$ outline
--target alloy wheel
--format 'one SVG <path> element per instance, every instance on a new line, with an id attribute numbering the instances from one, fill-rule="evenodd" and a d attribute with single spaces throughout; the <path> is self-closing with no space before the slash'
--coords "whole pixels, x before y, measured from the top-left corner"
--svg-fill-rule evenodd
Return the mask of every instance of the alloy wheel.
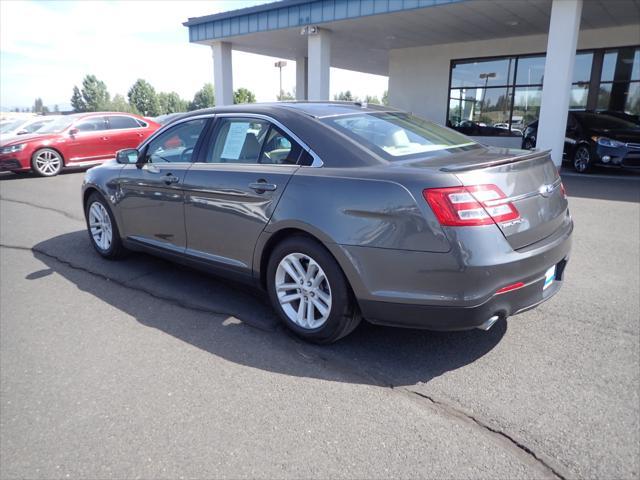
<path id="1" fill-rule="evenodd" d="M 92 238 L 95 243 L 101 250 L 105 251 L 109 249 L 111 245 L 113 237 L 113 231 L 111 221 L 108 213 L 105 207 L 101 203 L 96 201 L 91 204 L 89 211 L 89 226 Z"/>
<path id="2" fill-rule="evenodd" d="M 579 147 L 575 154 L 574 159 L 574 168 L 579 172 L 584 172 L 588 169 L 590 160 L 590 155 L 588 150 L 584 147 Z"/>
<path id="3" fill-rule="evenodd" d="M 38 171 L 44 175 L 48 176 L 56 174 L 60 169 L 62 164 L 62 160 L 59 154 L 53 151 L 49 150 L 45 150 L 38 153 L 35 159 L 35 166 Z"/>
<path id="4" fill-rule="evenodd" d="M 293 323 L 302 328 L 311 330 L 321 327 L 327 320 L 331 311 L 332 299 L 331 290 L 327 276 L 318 263 L 310 256 L 300 253 L 291 253 L 284 257 L 278 265 L 275 275 L 275 285 L 277 297 L 281 307 L 287 316 Z"/>

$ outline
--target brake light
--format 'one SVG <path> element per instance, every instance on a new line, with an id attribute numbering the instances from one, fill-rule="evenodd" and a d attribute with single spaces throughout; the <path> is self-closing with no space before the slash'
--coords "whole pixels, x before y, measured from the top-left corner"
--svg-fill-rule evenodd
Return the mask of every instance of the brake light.
<path id="1" fill-rule="evenodd" d="M 561 193 L 564 199 L 567 199 L 567 193 L 563 183 L 561 181 L 560 185 Z"/>
<path id="2" fill-rule="evenodd" d="M 442 226 L 471 226 L 484 225 L 518 219 L 519 213 L 515 206 L 511 203 L 497 186 L 489 184 L 483 185 L 429 189 L 423 190 L 423 195 Z"/>

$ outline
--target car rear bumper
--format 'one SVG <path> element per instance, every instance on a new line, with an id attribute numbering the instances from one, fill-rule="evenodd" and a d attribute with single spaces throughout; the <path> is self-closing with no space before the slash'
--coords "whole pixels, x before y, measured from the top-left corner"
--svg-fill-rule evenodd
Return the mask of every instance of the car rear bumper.
<path id="1" fill-rule="evenodd" d="M 528 247 L 514 251 L 497 228 L 462 227 L 448 234 L 454 241 L 455 248 L 446 253 L 415 252 L 363 247 L 340 246 L 348 262 L 344 270 L 350 282 L 364 318 L 378 324 L 440 330 L 459 330 L 477 328 L 494 315 L 504 318 L 521 312 L 549 299 L 561 288 L 564 271 L 570 253 L 573 224 L 568 211 L 564 223 L 554 234 Z M 555 264 L 557 280 L 543 291 L 545 272 Z M 518 282 L 525 283 L 520 289 L 498 294 L 498 290 Z"/>
<path id="2" fill-rule="evenodd" d="M 543 290 L 544 277 L 517 290 L 495 295 L 487 301 L 477 306 L 466 307 L 423 305 L 362 300 L 359 302 L 363 316 L 371 323 L 398 327 L 415 328 L 444 331 L 452 331 L 491 327 L 493 318 L 503 319 L 533 308 L 551 298 L 560 290 L 567 259 L 563 259 L 556 265 L 556 279 L 547 289 Z"/>

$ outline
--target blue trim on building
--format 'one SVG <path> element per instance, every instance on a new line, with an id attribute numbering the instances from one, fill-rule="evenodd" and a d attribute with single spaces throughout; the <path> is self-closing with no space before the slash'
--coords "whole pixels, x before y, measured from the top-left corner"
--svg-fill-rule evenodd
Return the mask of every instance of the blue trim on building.
<path id="1" fill-rule="evenodd" d="M 183 24 L 189 28 L 189 42 L 213 40 L 259 32 L 297 27 L 396 12 L 461 2 L 467 0 L 284 0 L 282 1 L 201 17 L 191 18 Z"/>

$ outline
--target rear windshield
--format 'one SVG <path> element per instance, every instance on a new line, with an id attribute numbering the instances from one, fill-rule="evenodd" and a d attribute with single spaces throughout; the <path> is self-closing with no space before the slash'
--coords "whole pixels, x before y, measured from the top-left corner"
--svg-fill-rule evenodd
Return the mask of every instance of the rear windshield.
<path id="1" fill-rule="evenodd" d="M 390 161 L 441 155 L 480 147 L 480 145 L 469 138 L 455 131 L 421 119 L 406 113 L 386 113 L 367 113 L 325 118 L 324 122 L 340 131 L 378 155 Z"/>

